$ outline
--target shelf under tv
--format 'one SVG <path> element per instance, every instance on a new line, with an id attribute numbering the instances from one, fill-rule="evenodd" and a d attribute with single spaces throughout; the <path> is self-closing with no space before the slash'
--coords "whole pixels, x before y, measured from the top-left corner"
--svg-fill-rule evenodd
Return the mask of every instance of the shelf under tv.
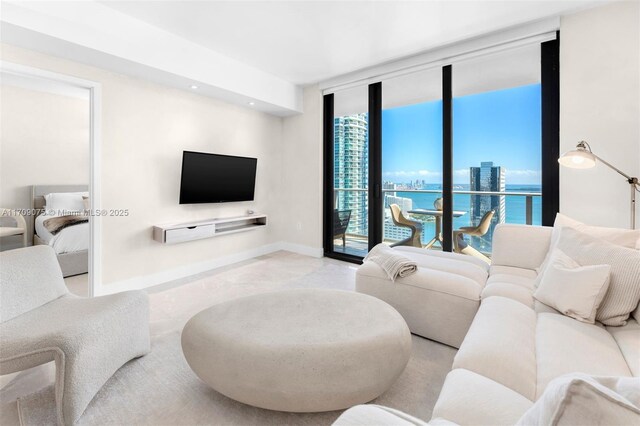
<path id="1" fill-rule="evenodd" d="M 267 215 L 254 214 L 252 215 L 222 218 L 217 218 L 191 222 L 159 225 L 153 227 L 153 239 L 161 243 L 168 244 L 172 244 L 196 240 L 258 229 L 267 225 Z"/>

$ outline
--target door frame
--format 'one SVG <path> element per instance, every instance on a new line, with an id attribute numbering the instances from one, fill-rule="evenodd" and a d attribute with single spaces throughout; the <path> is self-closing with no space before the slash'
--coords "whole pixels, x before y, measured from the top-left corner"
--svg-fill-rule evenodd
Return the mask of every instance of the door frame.
<path id="1" fill-rule="evenodd" d="M 90 170 L 89 186 L 90 202 L 90 208 L 92 212 L 100 211 L 101 201 L 101 144 L 102 104 L 101 85 L 100 83 L 21 64 L 4 61 L 0 61 L 0 69 L 3 73 L 12 74 L 17 76 L 43 79 L 88 90 L 90 95 L 89 101 L 90 109 L 90 148 L 89 152 Z M 100 294 L 102 289 L 101 272 L 101 243 L 102 220 L 101 216 L 93 214 L 89 218 L 90 237 L 88 259 L 88 293 L 90 297 Z"/>

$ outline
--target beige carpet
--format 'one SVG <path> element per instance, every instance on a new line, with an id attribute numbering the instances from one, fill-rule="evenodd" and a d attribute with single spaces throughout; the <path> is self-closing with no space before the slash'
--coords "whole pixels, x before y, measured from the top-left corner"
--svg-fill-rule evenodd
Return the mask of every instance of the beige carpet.
<path id="1" fill-rule="evenodd" d="M 82 297 L 87 297 L 89 289 L 88 282 L 88 273 L 67 277 L 64 280 L 69 292 Z"/>
<path id="2" fill-rule="evenodd" d="M 313 287 L 353 289 L 355 267 L 352 265 L 328 259 L 316 259 L 284 252 L 280 252 L 156 289 L 150 293 L 151 306 L 152 352 L 146 356 L 128 363 L 112 377 L 94 399 L 80 420 L 79 425 L 125 424 L 150 425 L 194 425 L 198 424 L 251 425 L 330 425 L 340 412 L 309 414 L 282 413 L 255 408 L 231 400 L 205 386 L 189 368 L 182 355 L 179 337 L 182 326 L 192 315 L 214 303 L 249 294 L 286 288 Z M 412 359 L 397 383 L 374 402 L 402 410 L 423 419 L 428 420 L 445 377 L 451 367 L 455 349 L 419 337 L 413 336 Z M 1 390 L 2 411 L 0 421 L 3 426 L 17 424 L 19 415 L 23 425 L 55 424 L 53 396 L 50 386 L 52 374 L 51 365 L 24 372 Z"/>

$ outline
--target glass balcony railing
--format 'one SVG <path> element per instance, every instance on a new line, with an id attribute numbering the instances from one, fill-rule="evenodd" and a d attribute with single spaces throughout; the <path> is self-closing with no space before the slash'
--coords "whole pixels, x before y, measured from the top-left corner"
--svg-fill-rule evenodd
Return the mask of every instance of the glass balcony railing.
<path id="1" fill-rule="evenodd" d="M 541 192 L 511 191 L 495 192 L 462 190 L 458 189 L 453 191 L 454 212 L 453 229 L 478 225 L 483 215 L 489 210 L 496 211 L 486 235 L 476 237 L 465 236 L 465 243 L 486 256 L 490 256 L 493 233 L 496 225 L 500 223 L 510 223 L 536 225 L 541 225 Z M 441 250 L 441 236 L 439 235 L 441 216 L 434 205 L 435 201 L 442 196 L 442 190 L 420 189 L 384 189 L 383 237 L 384 241 L 391 244 L 409 237 L 412 231 L 408 228 L 395 226 L 392 219 L 389 204 L 399 204 L 405 216 L 422 224 L 422 233 L 421 240 L 423 247 L 433 243 L 429 248 Z M 368 209 L 367 188 L 335 188 L 335 207 L 340 210 L 351 210 L 350 223 L 344 236 L 334 241 L 334 250 L 360 256 L 366 255 L 368 248 L 368 237 L 367 233 Z"/>

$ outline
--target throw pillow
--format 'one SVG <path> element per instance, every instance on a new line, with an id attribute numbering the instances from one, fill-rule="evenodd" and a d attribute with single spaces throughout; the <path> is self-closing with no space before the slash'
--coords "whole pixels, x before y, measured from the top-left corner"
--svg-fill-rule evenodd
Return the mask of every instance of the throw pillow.
<path id="1" fill-rule="evenodd" d="M 52 193 L 45 195 L 45 201 L 47 213 L 49 215 L 54 215 L 71 214 L 84 210 L 84 205 L 82 197 L 86 195 L 87 197 L 89 193 L 75 192 L 73 193 Z"/>
<path id="2" fill-rule="evenodd" d="M 563 426 L 604 424 L 615 425 L 640 424 L 640 378 L 634 377 L 592 377 L 579 373 L 572 373 L 555 379 L 549 383 L 541 397 L 534 404 L 517 422 L 519 426 L 542 425 L 554 425 Z"/>
<path id="3" fill-rule="evenodd" d="M 556 227 L 570 227 L 593 237 L 602 239 L 611 243 L 629 248 L 640 249 L 640 230 L 633 229 L 615 228 L 594 226 L 588 225 L 562 214 L 557 213 L 554 223 L 554 232 Z"/>
<path id="4" fill-rule="evenodd" d="M 583 322 L 594 324 L 597 310 L 605 295 L 609 285 L 610 265 L 597 265 L 581 266 L 559 249 L 554 249 L 547 268 L 544 273 L 540 284 L 533 297 L 543 303 L 554 308 L 565 315 Z"/>
<path id="5" fill-rule="evenodd" d="M 562 229 L 566 227 L 575 229 L 593 237 L 601 239 L 617 245 L 640 250 L 640 230 L 634 230 L 618 228 L 601 227 L 588 225 L 560 213 L 557 213 L 554 223 L 553 229 L 547 254 L 543 262 L 536 270 L 538 276 L 535 283 L 535 287 L 539 286 L 542 274 L 548 265 L 551 253 L 556 246 Z"/>
<path id="6" fill-rule="evenodd" d="M 559 249 L 582 266 L 607 264 L 611 266 L 609 287 L 600 306 L 597 310 L 596 320 L 610 326 L 620 326 L 625 325 L 630 313 L 637 307 L 640 300 L 640 251 L 619 246 L 590 236 L 570 228 L 564 228 L 561 232 L 557 245 Z"/>

